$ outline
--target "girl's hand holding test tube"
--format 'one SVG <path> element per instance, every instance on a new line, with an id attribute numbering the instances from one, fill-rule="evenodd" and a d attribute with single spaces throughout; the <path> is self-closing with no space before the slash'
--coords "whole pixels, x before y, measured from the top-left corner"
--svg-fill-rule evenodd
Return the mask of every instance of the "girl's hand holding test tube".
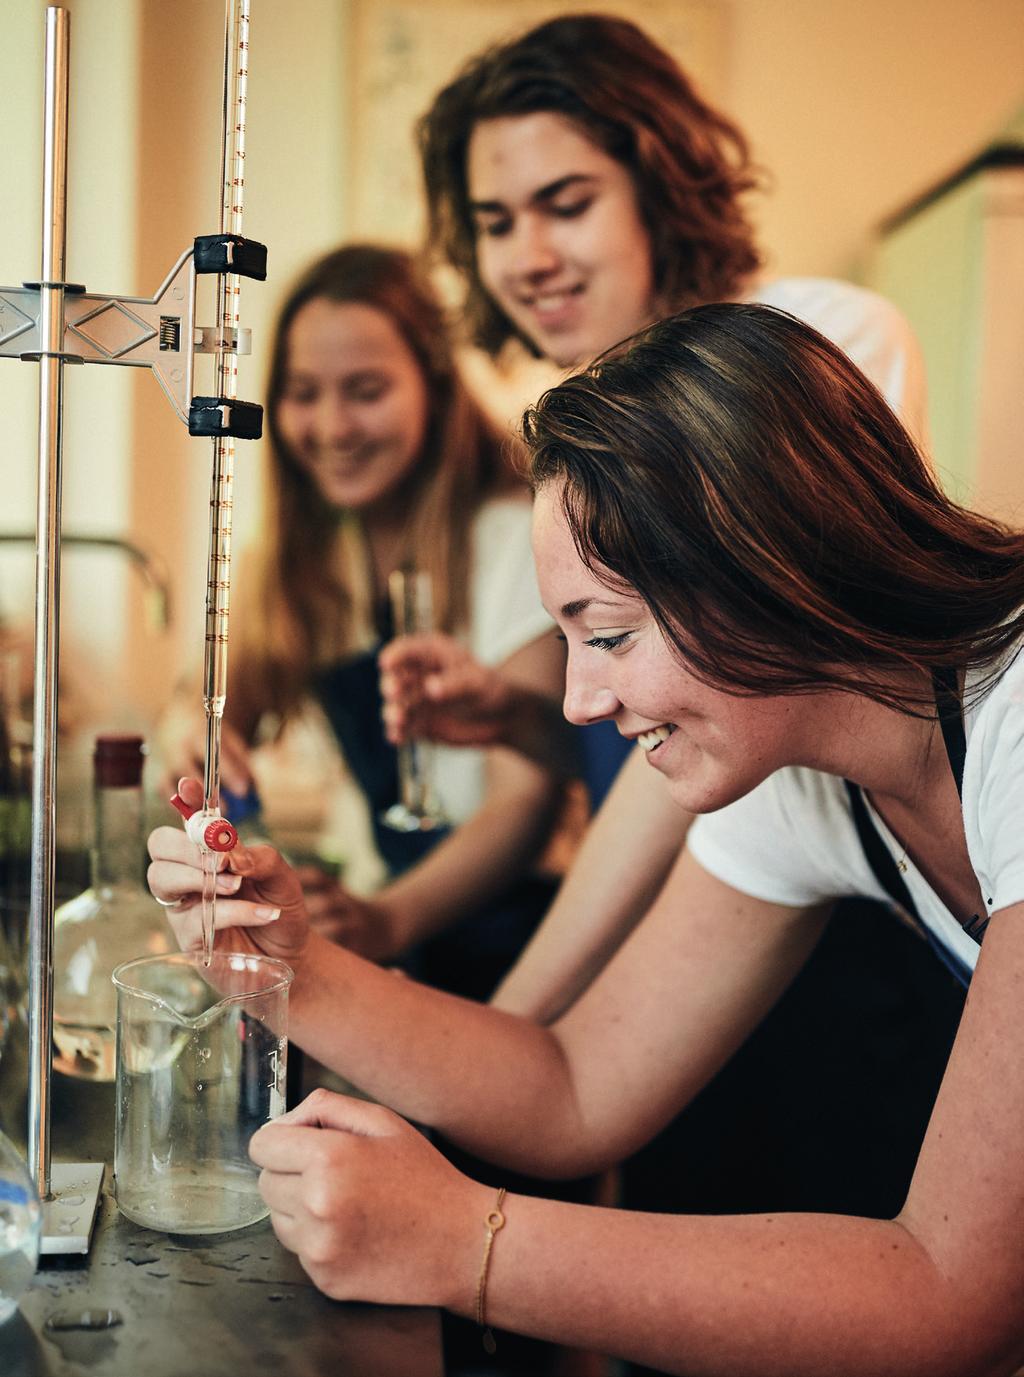
<path id="1" fill-rule="evenodd" d="M 447 744 L 485 746 L 505 742 L 515 701 L 510 686 L 497 670 L 480 663 L 456 638 L 438 632 L 398 637 L 385 646 L 378 656 L 385 731 L 392 744 L 401 745 L 417 736 Z"/>

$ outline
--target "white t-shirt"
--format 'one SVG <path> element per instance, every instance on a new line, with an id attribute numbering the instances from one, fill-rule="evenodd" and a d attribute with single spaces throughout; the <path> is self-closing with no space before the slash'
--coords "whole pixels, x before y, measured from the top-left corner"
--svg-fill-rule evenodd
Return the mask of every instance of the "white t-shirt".
<path id="1" fill-rule="evenodd" d="M 496 498 L 482 505 L 475 517 L 472 528 L 468 627 L 457 637 L 484 665 L 497 666 L 554 626 L 542 605 L 531 551 L 531 502 L 526 495 Z M 446 816 L 454 823 L 462 823 L 478 809 L 484 799 L 484 752 L 473 748 L 438 746 L 435 753 L 435 778 L 438 796 Z"/>
<path id="2" fill-rule="evenodd" d="M 887 901 L 888 896 L 873 875 L 858 838 L 843 780 L 811 769 L 792 767 L 777 771 L 743 799 L 696 820 L 686 842 L 692 854 L 707 871 L 739 891 L 767 901 L 796 906 L 812 905 L 851 894 Z M 981 701 L 971 704 L 969 687 L 964 718 L 967 746 L 963 778 L 962 806 L 967 848 L 989 916 L 1024 899 L 1024 654 L 1018 654 Z M 923 923 L 942 946 L 972 972 L 979 948 L 907 857 L 904 879 Z M 875 828 L 895 860 L 903 849 L 865 798 Z"/>
<path id="3" fill-rule="evenodd" d="M 757 285 L 744 299 L 750 302 L 777 307 L 803 320 L 838 345 L 882 393 L 917 442 L 925 446 L 927 438 L 925 368 L 919 344 L 907 320 L 893 304 L 872 291 L 839 280 L 822 278 L 784 278 Z"/>

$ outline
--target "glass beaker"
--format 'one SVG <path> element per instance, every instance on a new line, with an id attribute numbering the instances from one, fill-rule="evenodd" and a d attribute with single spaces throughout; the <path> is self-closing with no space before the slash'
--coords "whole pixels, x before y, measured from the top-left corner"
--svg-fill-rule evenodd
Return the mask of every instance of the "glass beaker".
<path id="1" fill-rule="evenodd" d="M 287 997 L 293 973 L 284 962 L 264 956 L 216 952 L 207 968 L 200 953 L 140 958 L 122 964 L 112 973 L 118 999 L 116 1058 L 115 1199 L 122 1213 L 141 1226 L 172 1233 L 205 1234 L 245 1227 L 270 1213 L 258 1193 L 258 1170 L 247 1155 L 251 1134 L 284 1111 L 287 1051 Z"/>

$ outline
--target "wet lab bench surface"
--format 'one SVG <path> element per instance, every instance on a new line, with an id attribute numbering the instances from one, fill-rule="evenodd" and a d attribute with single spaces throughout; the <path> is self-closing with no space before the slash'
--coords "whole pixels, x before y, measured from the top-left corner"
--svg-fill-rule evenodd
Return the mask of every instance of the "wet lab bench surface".
<path id="1" fill-rule="evenodd" d="M 107 1160 L 99 1215 L 88 1257 L 45 1258 L 15 1316 L 0 1328 L 0 1372 L 5 1377 L 230 1377 L 259 1372 L 288 1377 L 442 1377 L 440 1321 L 436 1311 L 340 1304 L 319 1294 L 293 1256 L 280 1246 L 267 1220 L 231 1233 L 202 1236 L 167 1235 L 145 1229 L 120 1216 L 112 1196 L 112 1086 L 67 1086 L 54 1089 L 54 1161 Z M 102 1329 L 47 1328 L 48 1319 L 110 1310 L 120 1313 L 122 1323 Z M 77 1123 L 73 1143 L 69 1124 Z"/>

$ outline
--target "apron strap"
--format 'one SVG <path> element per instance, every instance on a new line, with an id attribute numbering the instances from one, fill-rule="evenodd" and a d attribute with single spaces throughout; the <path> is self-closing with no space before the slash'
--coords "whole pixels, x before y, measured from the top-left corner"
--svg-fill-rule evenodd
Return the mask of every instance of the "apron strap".
<path id="1" fill-rule="evenodd" d="M 921 926 L 915 903 L 894 859 L 877 830 L 869 814 L 861 787 L 844 779 L 851 806 L 852 815 L 863 851 L 874 876 L 890 898 L 914 920 L 917 926 Z"/>
<path id="2" fill-rule="evenodd" d="M 932 671 L 932 680 L 939 722 L 948 758 L 956 785 L 958 796 L 962 799 L 962 787 L 966 750 L 966 741 L 961 698 L 959 690 L 957 673 L 952 667 L 944 667 Z"/>
<path id="3" fill-rule="evenodd" d="M 861 786 L 844 779 L 855 826 L 862 849 L 875 878 L 886 893 L 905 913 L 960 982 L 969 984 L 969 973 L 957 957 L 943 946 L 921 920 L 916 905 L 897 865 L 870 816 Z M 939 721 L 947 754 L 959 797 L 962 799 L 962 786 L 966 749 L 966 739 L 957 673 L 954 669 L 944 667 L 931 672 Z M 989 921 L 976 914 L 961 924 L 965 932 L 980 945 Z"/>

